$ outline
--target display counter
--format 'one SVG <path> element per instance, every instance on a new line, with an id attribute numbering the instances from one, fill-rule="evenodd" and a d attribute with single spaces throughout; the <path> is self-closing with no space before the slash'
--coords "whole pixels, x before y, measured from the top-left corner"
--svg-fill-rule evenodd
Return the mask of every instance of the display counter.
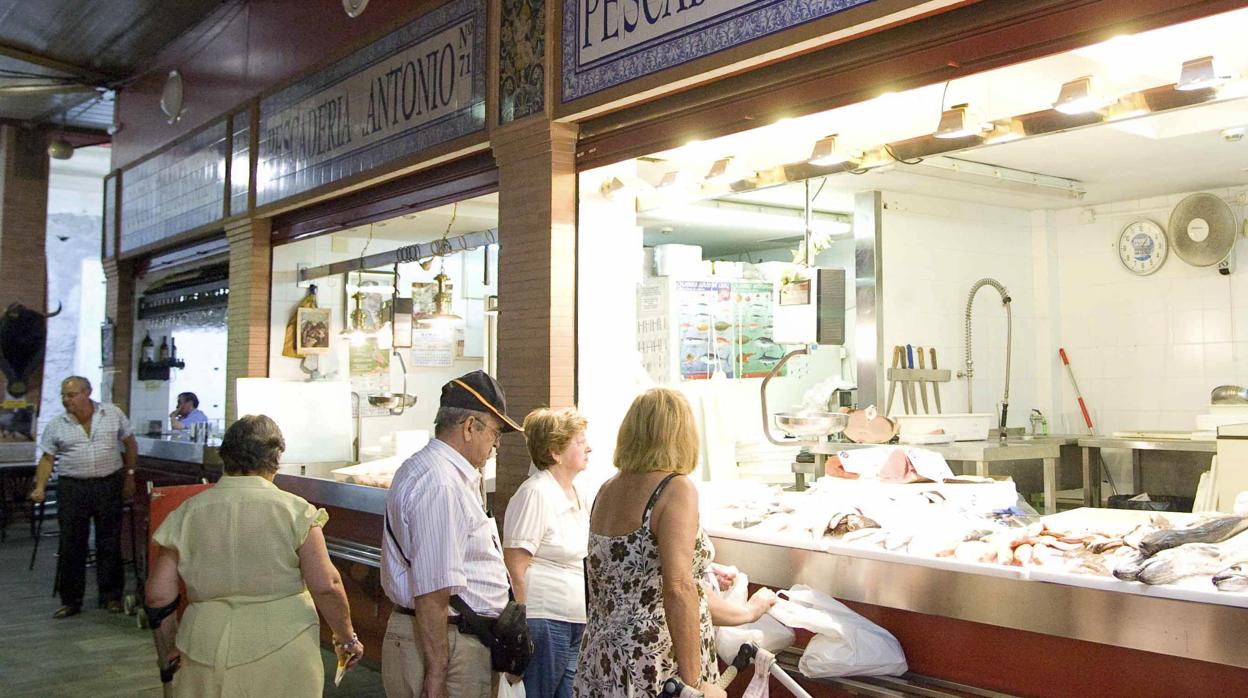
<path id="1" fill-rule="evenodd" d="M 900 638 L 912 670 L 919 674 L 996 691 L 1034 695 L 1116 694 L 1171 695 L 1200 693 L 1201 686 L 1217 686 L 1222 694 L 1248 693 L 1248 649 L 1241 641 L 1248 633 L 1248 593 L 1222 592 L 1180 584 L 1150 586 L 1106 577 L 917 555 L 868 546 L 866 540 L 802 539 L 756 526 L 736 528 L 715 501 L 730 502 L 736 492 L 767 489 L 761 484 L 740 482 L 702 488 L 702 521 L 716 548 L 716 562 L 737 566 L 754 582 L 779 589 L 803 583 L 837 597 Z M 335 481 L 327 475 L 335 466 L 285 466 L 274 482 L 331 512 L 325 531 L 330 554 L 345 580 L 357 630 L 368 646 L 380 647 L 391 605 L 380 589 L 380 546 L 383 534 L 384 489 Z M 1131 516 L 1139 512 L 1096 510 L 1098 516 Z M 1064 522 L 1069 512 L 1044 520 Z M 813 694 L 824 689 L 812 683 Z"/>
<path id="2" fill-rule="evenodd" d="M 135 436 L 138 447 L 137 467 L 140 479 L 150 482 L 153 487 L 199 483 L 205 481 L 214 482 L 221 477 L 221 461 L 218 453 L 219 439 L 212 439 L 205 443 L 194 442 L 182 434 L 169 434 L 160 436 Z"/>

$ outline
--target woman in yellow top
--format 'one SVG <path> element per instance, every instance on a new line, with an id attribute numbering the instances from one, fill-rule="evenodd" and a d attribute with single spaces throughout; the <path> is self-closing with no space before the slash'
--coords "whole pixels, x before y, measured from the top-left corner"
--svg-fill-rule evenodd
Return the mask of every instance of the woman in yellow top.
<path id="1" fill-rule="evenodd" d="M 272 483 L 285 442 L 276 424 L 265 415 L 243 417 L 228 429 L 219 448 L 225 474 L 215 486 L 187 500 L 169 515 L 153 536 L 160 547 L 146 581 L 146 602 L 154 625 L 163 679 L 169 675 L 164 668 L 171 663 L 174 696 L 321 696 L 324 688 L 324 671 L 319 649 L 318 607 L 331 629 L 340 665 L 356 663 L 364 651 L 353 631 L 348 604 L 340 575 L 330 562 L 321 528 L 328 515 L 297 496 L 280 490 Z M 176 632 L 176 646 L 162 649 L 162 633 L 168 633 L 176 617 L 170 615 L 178 600 L 178 577 L 184 582 L 190 602 Z"/>

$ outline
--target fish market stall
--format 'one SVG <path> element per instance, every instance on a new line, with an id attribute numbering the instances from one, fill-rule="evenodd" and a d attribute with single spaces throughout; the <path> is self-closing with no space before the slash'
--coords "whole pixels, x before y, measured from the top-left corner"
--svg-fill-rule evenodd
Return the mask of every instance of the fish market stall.
<path id="1" fill-rule="evenodd" d="M 1126 692 L 1144 680 L 1151 695 L 1178 695 L 1197 680 L 1248 688 L 1248 651 L 1239 640 L 1248 627 L 1248 580 L 1236 563 L 1248 548 L 1248 519 L 1234 517 L 1205 520 L 1192 514 L 1158 516 L 1136 511 L 1081 509 L 1043 518 L 1016 506 L 1012 482 L 903 484 L 823 478 L 806 493 L 784 492 L 747 483 L 702 483 L 702 518 L 715 544 L 717 562 L 738 566 L 754 582 L 782 589 L 802 583 L 839 598 L 899 638 L 914 672 L 996 691 L 1048 695 Z M 1035 666 L 1036 661 L 1070 663 L 1059 682 Z M 1153 551 L 1148 563 L 1134 567 L 1141 549 Z M 1156 584 L 1125 580 L 1131 570 L 1139 577 Z M 1183 540 L 1217 541 L 1184 546 Z M 1110 677 L 1100 667 L 1115 666 Z"/>

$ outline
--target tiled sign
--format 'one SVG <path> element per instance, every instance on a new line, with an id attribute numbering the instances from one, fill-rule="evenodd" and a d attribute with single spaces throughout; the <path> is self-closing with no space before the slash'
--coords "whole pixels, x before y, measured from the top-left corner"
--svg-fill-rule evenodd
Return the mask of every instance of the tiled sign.
<path id="1" fill-rule="evenodd" d="M 313 76 L 260 101 L 256 204 L 264 205 L 370 170 L 436 145 L 485 128 L 485 67 L 486 7 L 484 0 L 452 0 Z"/>
<path id="2" fill-rule="evenodd" d="M 566 102 L 778 32 L 867 3 L 872 0 L 564 0 L 561 99 Z"/>
<path id="3" fill-rule="evenodd" d="M 210 224 L 222 218 L 225 190 L 226 124 L 223 120 L 171 148 L 123 172 L 119 254 L 124 254 L 190 230 Z"/>

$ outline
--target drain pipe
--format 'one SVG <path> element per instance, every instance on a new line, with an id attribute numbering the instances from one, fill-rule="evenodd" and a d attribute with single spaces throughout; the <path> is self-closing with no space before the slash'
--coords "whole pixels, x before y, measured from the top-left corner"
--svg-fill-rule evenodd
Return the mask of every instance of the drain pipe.
<path id="1" fill-rule="evenodd" d="M 1005 286 L 995 279 L 985 278 L 974 283 L 968 295 L 964 317 L 965 357 L 965 371 L 959 375 L 966 377 L 968 396 L 968 413 L 973 412 L 973 399 L 972 382 L 973 370 L 972 337 L 972 314 L 974 301 L 977 291 L 985 286 L 991 286 L 999 292 L 1007 314 L 1007 339 L 1005 363 L 1005 386 L 999 420 L 999 437 L 1004 440 L 1008 412 L 1012 343 L 1012 321 L 1011 298 Z"/>

